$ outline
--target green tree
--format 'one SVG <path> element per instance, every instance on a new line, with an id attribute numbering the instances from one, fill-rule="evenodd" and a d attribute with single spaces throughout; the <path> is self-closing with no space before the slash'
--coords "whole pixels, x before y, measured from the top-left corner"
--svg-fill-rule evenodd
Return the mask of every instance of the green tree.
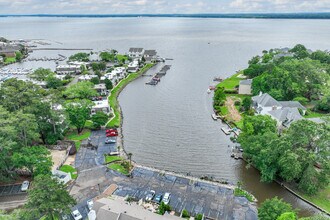
<path id="1" fill-rule="evenodd" d="M 31 78 L 38 81 L 45 81 L 50 77 L 54 77 L 55 74 L 49 69 L 41 68 L 39 68 L 35 70 L 30 76 L 30 78 Z"/>
<path id="2" fill-rule="evenodd" d="M 99 56 L 100 56 L 101 60 L 107 62 L 111 61 L 112 63 L 115 59 L 115 54 L 113 53 L 105 52 L 101 52 Z"/>
<path id="3" fill-rule="evenodd" d="M 294 212 L 286 212 L 282 214 L 275 220 L 296 220 L 297 218 L 296 213 Z"/>
<path id="4" fill-rule="evenodd" d="M 330 94 L 325 95 L 324 98 L 323 96 L 321 100 L 319 100 L 316 106 L 316 109 L 320 111 L 322 111 L 326 113 L 330 113 Z"/>
<path id="5" fill-rule="evenodd" d="M 94 88 L 94 84 L 90 82 L 84 81 L 86 82 L 79 82 L 76 84 L 70 86 L 63 92 L 63 96 L 69 99 L 90 99 L 90 98 L 98 95 L 98 94 Z"/>
<path id="6" fill-rule="evenodd" d="M 203 214 L 198 213 L 195 217 L 195 220 L 202 220 L 203 218 Z"/>
<path id="7" fill-rule="evenodd" d="M 287 203 L 282 201 L 282 199 L 277 199 L 279 198 L 275 197 L 271 199 L 268 199 L 261 204 L 261 205 L 258 209 L 258 218 L 261 220 L 275 220 L 280 217 L 283 213 L 289 212 L 293 212 L 291 205 Z"/>
<path id="8" fill-rule="evenodd" d="M 27 146 L 32 144 L 33 141 L 37 139 L 39 135 L 38 130 L 38 124 L 37 124 L 35 115 L 31 114 L 25 114 L 21 111 L 19 111 L 15 114 L 15 118 L 14 122 L 16 125 L 17 143 L 21 143 L 23 146 Z"/>
<path id="9" fill-rule="evenodd" d="M 69 57 L 69 60 L 72 61 L 76 61 L 89 62 L 89 54 L 81 52 L 80 52 L 78 53 L 77 53 Z"/>
<path id="10" fill-rule="evenodd" d="M 26 168 L 31 172 L 32 176 L 45 175 L 50 174 L 52 163 L 53 165 L 49 150 L 43 146 L 33 146 L 31 147 L 26 147 L 22 148 L 19 152 L 15 152 L 12 157 L 13 163 L 16 168 Z"/>
<path id="11" fill-rule="evenodd" d="M 164 215 L 166 211 L 171 211 L 171 207 L 167 204 L 167 205 L 163 202 L 162 201 L 158 208 L 158 212 L 157 213 L 161 215 Z"/>
<path id="12" fill-rule="evenodd" d="M 246 97 L 245 97 L 242 102 L 242 105 L 245 111 L 251 110 L 250 109 L 252 104 L 252 100 L 250 96 Z"/>
<path id="13" fill-rule="evenodd" d="M 224 90 L 226 90 L 222 87 L 217 87 L 214 94 L 213 100 L 214 106 L 219 106 L 223 105 L 224 101 L 226 100 L 226 96 Z"/>
<path id="14" fill-rule="evenodd" d="M 280 175 L 283 179 L 289 182 L 290 182 L 296 179 L 300 178 L 302 170 L 302 166 L 300 161 L 299 160 L 299 155 L 293 152 L 290 152 L 288 149 L 280 158 L 278 162 L 279 163 Z"/>
<path id="15" fill-rule="evenodd" d="M 92 106 L 93 106 L 93 103 L 91 101 L 87 100 L 75 100 L 75 101 L 67 103 L 65 106 L 65 109 L 69 119 L 72 125 L 74 125 L 76 128 L 79 135 L 83 130 L 86 122 L 89 119 Z"/>
<path id="16" fill-rule="evenodd" d="M 94 62 L 91 64 L 93 71 L 104 71 L 106 68 L 106 64 L 104 62 L 98 63 Z"/>
<path id="17" fill-rule="evenodd" d="M 24 207 L 29 214 L 37 218 L 40 218 L 44 216 L 48 218 L 52 220 L 54 215 L 59 215 L 63 213 L 70 214 L 70 208 L 76 204 L 75 200 L 71 197 L 66 189 L 65 185 L 61 183 L 55 178 L 54 178 L 49 175 L 39 175 L 34 179 L 32 188 L 28 192 L 28 199 L 27 203 Z"/>
<path id="18" fill-rule="evenodd" d="M 113 83 L 112 85 L 111 79 L 110 81 L 107 77 L 104 81 L 104 82 L 106 86 L 107 90 L 111 90 L 113 87 Z"/>
<path id="19" fill-rule="evenodd" d="M 91 119 L 93 123 L 93 128 L 97 129 L 104 125 L 108 122 L 109 118 L 109 116 L 103 112 L 101 111 L 96 112 L 94 115 L 92 115 Z"/>
<path id="20" fill-rule="evenodd" d="M 99 77 L 95 77 L 90 80 L 93 84 L 99 84 L 100 82 L 100 81 Z"/>
<path id="21" fill-rule="evenodd" d="M 47 89 L 48 88 L 57 89 L 63 86 L 63 82 L 59 79 L 55 77 L 51 76 L 49 77 L 47 77 L 46 82 Z"/>
<path id="22" fill-rule="evenodd" d="M 294 53 L 296 58 L 301 59 L 307 58 L 309 55 L 309 54 L 305 46 L 301 44 L 298 44 L 296 45 L 289 51 Z"/>
<path id="23" fill-rule="evenodd" d="M 249 116 L 244 118 L 243 125 L 243 129 L 244 133 L 249 134 L 253 134 L 255 135 L 264 133 L 269 132 L 273 132 L 274 134 L 277 130 L 276 121 L 271 118 L 270 116 L 266 115 L 259 115 L 255 116 Z"/>
<path id="24" fill-rule="evenodd" d="M 16 61 L 21 61 L 23 59 L 23 55 L 20 51 L 16 51 L 15 54 Z"/>

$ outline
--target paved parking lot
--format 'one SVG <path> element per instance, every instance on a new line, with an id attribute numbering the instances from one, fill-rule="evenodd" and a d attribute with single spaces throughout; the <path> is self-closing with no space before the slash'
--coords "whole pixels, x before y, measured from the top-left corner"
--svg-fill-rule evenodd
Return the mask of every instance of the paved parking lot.
<path id="1" fill-rule="evenodd" d="M 123 177 L 125 176 L 119 177 L 114 171 L 108 171 L 107 176 L 112 180 L 111 182 L 118 184 L 118 190 L 113 194 L 120 196 L 130 196 L 139 199 L 144 199 L 147 194 L 150 190 L 154 190 L 159 193 L 171 192 L 170 206 L 179 214 L 184 208 L 192 215 L 203 213 L 208 217 L 214 219 L 257 219 L 257 213 L 256 206 L 243 197 L 234 197 L 232 188 L 222 186 L 208 182 L 192 180 L 184 177 L 168 174 L 166 174 L 144 168 L 136 167 L 132 173 L 134 178 Z"/>
<path id="2" fill-rule="evenodd" d="M 8 196 L 13 195 L 26 194 L 26 192 L 22 192 L 21 189 L 21 184 L 14 184 L 16 185 L 12 185 L 0 186 L 0 196 Z"/>

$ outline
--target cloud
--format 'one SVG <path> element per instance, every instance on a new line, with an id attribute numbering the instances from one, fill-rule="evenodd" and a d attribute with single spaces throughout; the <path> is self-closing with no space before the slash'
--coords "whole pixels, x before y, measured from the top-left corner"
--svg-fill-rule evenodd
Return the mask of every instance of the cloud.
<path id="1" fill-rule="evenodd" d="M 50 13 L 63 14 L 67 13 L 82 14 L 94 13 L 97 14 L 115 14 L 138 13 L 228 13 L 251 12 L 263 12 L 267 13 L 272 12 L 330 12 L 330 0 L 52 0 L 54 1 L 46 0 L 0 0 L 0 14 L 27 14 Z"/>

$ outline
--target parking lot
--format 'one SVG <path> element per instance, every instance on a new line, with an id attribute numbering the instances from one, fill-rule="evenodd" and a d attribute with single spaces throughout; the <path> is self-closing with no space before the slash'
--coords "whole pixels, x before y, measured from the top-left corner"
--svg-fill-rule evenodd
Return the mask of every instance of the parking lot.
<path id="1" fill-rule="evenodd" d="M 197 181 L 183 177 L 159 172 L 140 167 L 136 167 L 132 173 L 133 178 L 123 177 L 119 178 L 117 174 L 112 171 L 108 171 L 107 176 L 113 180 L 111 182 L 118 184 L 118 190 L 113 194 L 120 196 L 128 196 L 143 200 L 150 190 L 155 190 L 156 194 L 168 192 L 171 193 L 170 207 L 178 213 L 185 209 L 192 215 L 202 213 L 211 219 L 257 219 L 257 213 L 256 206 L 243 197 L 235 197 L 231 188 L 222 186 L 207 182 L 201 181 Z"/>

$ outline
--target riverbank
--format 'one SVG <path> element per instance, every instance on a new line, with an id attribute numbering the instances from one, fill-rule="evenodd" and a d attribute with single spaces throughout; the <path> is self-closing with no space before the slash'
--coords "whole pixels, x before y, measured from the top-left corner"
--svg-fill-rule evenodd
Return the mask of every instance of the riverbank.
<path id="1" fill-rule="evenodd" d="M 108 98 L 108 101 L 110 106 L 113 110 L 114 115 L 112 119 L 111 118 L 105 126 L 109 128 L 114 127 L 120 127 L 121 123 L 121 112 L 119 104 L 117 99 L 121 91 L 131 82 L 139 77 L 148 70 L 156 64 L 152 63 L 149 63 L 151 64 L 146 64 L 142 69 L 135 73 L 131 73 L 128 77 L 122 80 L 111 90 L 111 94 Z"/>

